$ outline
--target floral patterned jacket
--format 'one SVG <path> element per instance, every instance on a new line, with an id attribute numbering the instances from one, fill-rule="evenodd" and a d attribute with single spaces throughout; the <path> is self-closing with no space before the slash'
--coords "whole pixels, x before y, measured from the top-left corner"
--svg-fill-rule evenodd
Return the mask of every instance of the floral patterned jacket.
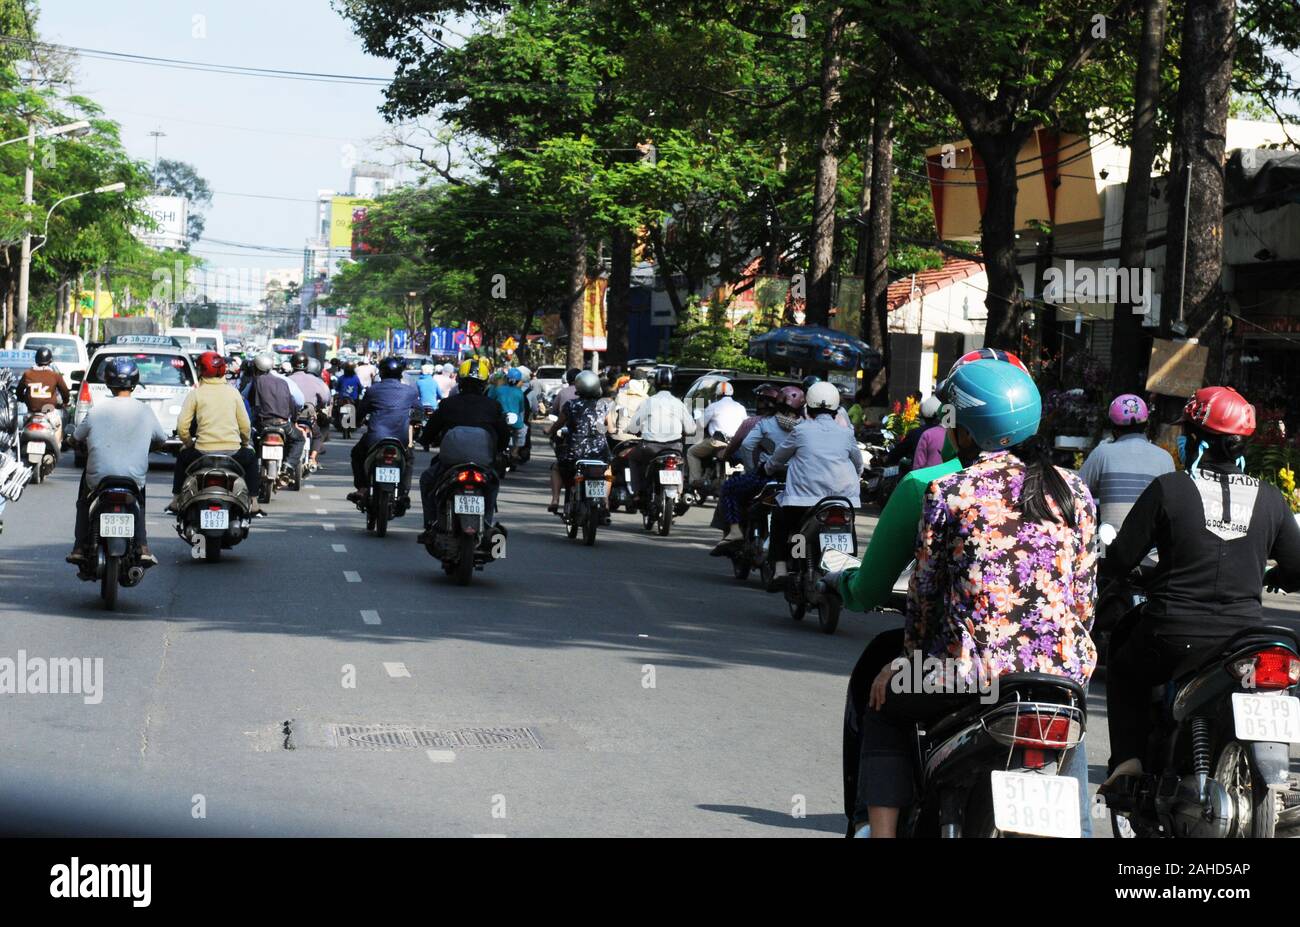
<path id="1" fill-rule="evenodd" d="M 1075 529 L 1063 521 L 1025 522 L 1018 507 L 1026 468 L 1020 459 L 1006 451 L 983 454 L 972 466 L 931 483 L 923 504 L 915 570 L 908 593 L 905 629 L 906 652 L 955 661 L 955 674 L 970 683 L 1014 672 L 1035 672 L 1062 675 L 1086 684 L 1096 665 L 1096 649 L 1090 635 L 1096 591 L 1095 507 L 1086 485 L 1072 472 L 1061 470 L 1074 494 Z"/>

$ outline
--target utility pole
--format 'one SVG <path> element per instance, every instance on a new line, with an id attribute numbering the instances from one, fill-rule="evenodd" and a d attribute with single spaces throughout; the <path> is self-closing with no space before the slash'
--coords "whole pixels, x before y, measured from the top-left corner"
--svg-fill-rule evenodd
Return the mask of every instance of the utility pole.
<path id="1" fill-rule="evenodd" d="M 156 129 L 148 134 L 155 139 L 155 154 L 153 168 L 156 177 L 159 157 L 159 139 L 162 137 L 166 137 L 166 133 Z"/>
<path id="2" fill-rule="evenodd" d="M 32 208 L 33 203 L 35 145 L 36 139 L 36 126 L 33 114 L 29 111 L 26 116 L 27 128 L 27 155 L 24 180 L 24 196 L 23 201 L 25 209 L 24 228 L 21 246 L 18 303 L 15 315 L 14 334 L 14 346 L 20 343 L 26 331 L 28 312 L 30 277 Z M 35 90 L 36 65 L 33 60 L 29 81 L 29 89 Z"/>

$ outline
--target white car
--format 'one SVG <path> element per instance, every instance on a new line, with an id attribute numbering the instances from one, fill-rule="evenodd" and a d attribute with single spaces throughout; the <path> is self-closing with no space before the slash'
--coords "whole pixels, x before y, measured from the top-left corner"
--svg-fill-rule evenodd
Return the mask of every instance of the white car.
<path id="1" fill-rule="evenodd" d="M 53 366 L 62 376 L 68 389 L 73 390 L 73 380 L 84 378 L 88 367 L 89 359 L 86 343 L 78 335 L 46 332 L 27 332 L 19 345 L 19 350 L 35 350 L 42 347 L 50 348 L 53 356 Z"/>
<path id="2" fill-rule="evenodd" d="M 196 374 L 190 358 L 184 349 L 176 347 L 170 336 L 140 335 L 121 335 L 99 349 L 92 358 L 87 375 L 80 388 L 75 404 L 74 426 L 84 420 L 96 400 L 109 397 L 111 393 L 104 383 L 104 372 L 110 359 L 125 355 L 135 361 L 140 372 L 140 381 L 133 395 L 151 408 L 165 432 L 172 436 L 166 446 L 166 452 L 174 456 L 181 444 L 175 436 L 178 415 L 185 399 L 196 383 Z M 75 458 L 79 467 L 84 464 L 84 458 L 79 451 Z"/>
<path id="3" fill-rule="evenodd" d="M 537 384 L 545 401 L 549 402 L 553 397 L 564 385 L 564 376 L 567 368 L 551 365 L 546 365 L 538 368 L 532 375 L 532 381 Z"/>
<path id="4" fill-rule="evenodd" d="M 174 328 L 166 331 L 165 336 L 174 338 L 179 342 L 186 352 L 192 355 L 197 355 L 207 351 L 214 351 L 223 356 L 227 354 L 224 336 L 220 330 L 216 329 L 188 328 Z"/>

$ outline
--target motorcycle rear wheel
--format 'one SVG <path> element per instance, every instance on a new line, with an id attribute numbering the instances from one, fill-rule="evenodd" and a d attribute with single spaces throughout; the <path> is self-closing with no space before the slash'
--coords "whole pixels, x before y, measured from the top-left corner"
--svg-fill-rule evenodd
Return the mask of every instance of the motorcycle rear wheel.
<path id="1" fill-rule="evenodd" d="M 739 556 L 732 558 L 733 575 L 739 581 L 744 582 L 748 580 L 751 570 L 751 566 L 746 558 Z"/>
<path id="2" fill-rule="evenodd" d="M 374 532 L 377 537 L 385 537 L 387 532 L 388 522 L 388 504 L 386 498 L 380 497 L 371 504 L 374 506 Z"/>
<path id="3" fill-rule="evenodd" d="M 586 517 L 582 526 L 583 542 L 585 546 L 593 546 L 595 542 L 596 538 L 600 515 L 598 508 L 593 505 L 589 505 L 586 513 Z"/>
<path id="4" fill-rule="evenodd" d="M 824 633 L 829 635 L 835 633 L 841 613 L 841 606 L 839 602 L 824 599 L 817 604 L 818 619 L 820 630 Z"/>
<path id="5" fill-rule="evenodd" d="M 211 563 L 218 562 L 221 560 L 222 547 L 219 539 L 206 538 L 204 548 L 205 562 Z"/>
<path id="6" fill-rule="evenodd" d="M 1279 812 L 1279 793 L 1270 789 L 1255 776 L 1246 748 L 1235 739 L 1224 744 L 1214 768 L 1214 779 L 1228 791 L 1235 815 L 1227 837 L 1269 839 L 1275 838 Z"/>
<path id="7" fill-rule="evenodd" d="M 111 611 L 116 609 L 119 585 L 119 573 L 121 562 L 120 558 L 115 556 L 107 556 L 105 562 L 104 570 L 101 579 L 101 595 L 106 609 Z"/>
<path id="8" fill-rule="evenodd" d="M 660 513 L 658 531 L 659 536 L 667 536 L 670 534 L 674 515 L 675 503 L 673 499 L 664 494 L 662 498 L 662 509 Z"/>
<path id="9" fill-rule="evenodd" d="M 476 544 L 476 538 L 471 535 L 463 535 L 459 540 L 459 557 L 455 570 L 455 580 L 458 585 L 466 586 L 470 584 L 474 571 L 474 559 Z"/>

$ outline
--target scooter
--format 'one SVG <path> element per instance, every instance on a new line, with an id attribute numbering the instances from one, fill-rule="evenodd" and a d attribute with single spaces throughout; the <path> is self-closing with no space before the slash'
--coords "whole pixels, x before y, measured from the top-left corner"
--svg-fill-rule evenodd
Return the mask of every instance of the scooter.
<path id="1" fill-rule="evenodd" d="M 854 505 L 847 497 L 833 496 L 823 499 L 810 509 L 799 530 L 791 536 L 791 552 L 788 578 L 783 590 L 791 619 L 801 621 L 810 606 L 816 608 L 820 631 L 832 635 L 837 629 L 842 603 L 838 596 L 826 594 L 821 581 L 828 571 L 823 567 L 823 554 L 828 551 L 851 555 L 857 554 Z"/>
<path id="2" fill-rule="evenodd" d="M 138 545 L 134 542 L 137 520 L 144 518 L 139 489 L 133 480 L 124 478 L 107 478 L 93 490 L 89 511 L 89 526 L 88 549 L 95 551 L 95 559 L 82 564 L 78 576 L 85 581 L 99 581 L 101 597 L 107 610 L 114 610 L 117 604 L 119 587 L 134 587 L 142 580 L 147 566 L 139 559 Z"/>
<path id="3" fill-rule="evenodd" d="M 657 530 L 658 536 L 666 536 L 670 534 L 674 517 L 684 514 L 689 508 L 683 495 L 685 465 L 682 453 L 667 448 L 658 454 L 646 464 L 640 508 L 645 531 Z"/>
<path id="4" fill-rule="evenodd" d="M 474 572 L 482 569 L 486 563 L 505 555 L 505 529 L 493 521 L 494 513 L 488 507 L 488 490 L 496 475 L 492 468 L 469 463 L 451 466 L 442 474 L 433 491 L 437 515 L 432 526 L 432 533 L 425 545 L 429 554 L 440 561 L 444 571 L 460 585 L 469 585 Z"/>
<path id="5" fill-rule="evenodd" d="M 708 460 L 702 470 L 701 479 L 690 487 L 690 494 L 695 504 L 701 504 L 710 497 L 716 498 L 720 496 L 723 482 L 730 476 L 742 469 L 737 465 L 733 465 L 719 457 L 723 449 L 719 448 L 718 452 Z M 716 432 L 707 439 L 726 443 L 731 439 L 720 432 Z"/>
<path id="6" fill-rule="evenodd" d="M 759 569 L 761 582 L 766 586 L 771 577 L 772 567 L 768 554 L 772 518 L 779 504 L 777 499 L 785 484 L 778 481 L 768 481 L 746 510 L 742 527 L 744 541 L 730 549 L 727 554 L 731 561 L 734 575 L 737 580 L 746 581 L 755 567 Z"/>
<path id="7" fill-rule="evenodd" d="M 53 472 L 58 460 L 62 443 L 62 430 L 55 417 L 44 411 L 29 414 L 23 426 L 21 441 L 22 445 L 22 456 L 30 465 L 33 472 L 33 482 L 40 484 Z"/>
<path id="8" fill-rule="evenodd" d="M 397 439 L 387 438 L 378 441 L 369 449 L 365 461 L 365 472 L 368 478 L 369 491 L 366 503 L 357 503 L 357 508 L 366 514 L 366 529 L 379 537 L 386 536 L 388 525 L 391 520 L 404 514 L 409 506 L 409 497 L 403 494 L 400 488 L 404 485 L 408 465 L 406 449 Z"/>
<path id="9" fill-rule="evenodd" d="M 356 404 L 349 398 L 340 398 L 335 407 L 336 425 L 339 429 L 344 439 L 350 439 L 357 426 L 356 413 Z"/>
<path id="10" fill-rule="evenodd" d="M 261 467 L 259 498 L 261 504 L 269 503 L 273 494 L 278 491 L 278 481 L 283 467 L 288 434 L 288 429 L 293 426 L 286 422 L 268 422 L 260 425 L 256 435 L 256 446 Z"/>
<path id="11" fill-rule="evenodd" d="M 224 549 L 229 549 L 246 539 L 251 523 L 251 502 L 241 467 L 233 458 L 225 455 L 204 455 L 188 467 L 181 491 L 176 520 L 176 533 L 191 546 L 194 558 L 211 562 L 218 562 Z"/>
<path id="12" fill-rule="evenodd" d="M 594 545 L 599 525 L 609 523 L 609 512 L 607 503 L 609 484 L 605 476 L 609 468 L 605 461 L 585 459 L 576 461 L 574 478 L 570 484 L 565 486 L 563 503 L 560 509 L 559 516 L 566 526 L 568 537 L 574 540 L 581 530 L 584 546 Z"/>

